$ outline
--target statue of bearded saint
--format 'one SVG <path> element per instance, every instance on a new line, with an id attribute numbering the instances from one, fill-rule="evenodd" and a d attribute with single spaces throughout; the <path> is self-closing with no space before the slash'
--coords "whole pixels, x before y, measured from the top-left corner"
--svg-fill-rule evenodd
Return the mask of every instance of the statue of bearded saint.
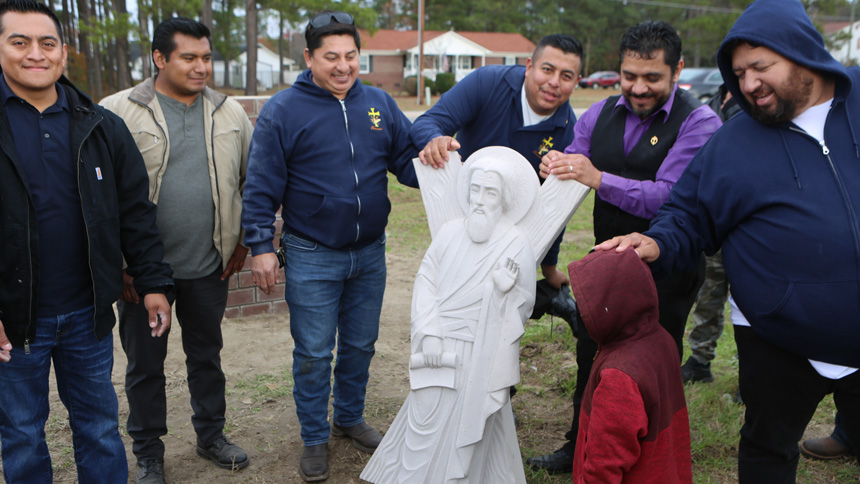
<path id="1" fill-rule="evenodd" d="M 582 189 L 566 204 L 572 206 L 548 218 L 532 209 L 538 197 L 539 183 L 531 165 L 521 155 L 506 148 L 494 147 L 476 151 L 461 169 L 458 158 L 448 163 L 453 173 L 432 173 L 444 186 L 430 184 L 418 173 L 433 238 L 422 262 L 414 285 L 411 322 L 410 394 L 360 478 L 376 484 L 409 483 L 526 483 L 508 390 L 519 381 L 519 342 L 534 303 L 537 263 L 589 189 Z M 432 214 L 430 207 L 458 199 L 459 207 L 442 209 L 459 216 Z M 428 195 L 437 200 L 428 204 Z M 529 232 L 541 232 L 539 238 Z"/>

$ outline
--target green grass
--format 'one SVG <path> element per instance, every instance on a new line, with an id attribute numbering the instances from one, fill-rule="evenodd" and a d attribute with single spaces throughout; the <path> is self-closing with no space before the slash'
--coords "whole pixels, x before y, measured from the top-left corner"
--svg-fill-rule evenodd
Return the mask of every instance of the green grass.
<path id="1" fill-rule="evenodd" d="M 293 384 L 292 369 L 286 366 L 277 373 L 265 373 L 237 381 L 227 390 L 228 394 L 238 396 L 237 400 L 251 404 L 251 412 L 254 413 L 257 405 L 264 402 L 275 400 L 291 396 Z"/>

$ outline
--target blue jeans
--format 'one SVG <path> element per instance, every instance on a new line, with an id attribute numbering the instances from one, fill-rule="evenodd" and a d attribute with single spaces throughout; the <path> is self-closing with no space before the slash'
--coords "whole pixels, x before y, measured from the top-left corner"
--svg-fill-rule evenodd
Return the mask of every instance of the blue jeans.
<path id="1" fill-rule="evenodd" d="M 294 397 L 304 445 L 309 446 L 329 442 L 330 428 L 327 420 L 331 373 L 332 353 L 337 335 L 337 359 L 334 371 L 334 410 L 332 421 L 340 426 L 352 426 L 362 422 L 370 361 L 374 355 L 386 278 L 384 237 L 360 249 L 335 250 L 286 234 L 282 243 L 285 248 L 285 298 L 289 306 L 291 334 L 295 345 L 293 353 Z"/>
<path id="2" fill-rule="evenodd" d="M 29 345 L 29 355 L 20 347 L 13 347 L 10 362 L 0 364 L 0 435 L 4 475 L 7 483 L 52 483 L 52 465 L 45 439 L 44 427 L 49 414 L 49 375 L 52 359 L 54 364 L 59 395 L 68 411 L 79 483 L 126 483 L 128 478 L 126 454 L 118 429 L 118 401 L 111 379 L 113 360 L 112 334 L 99 341 L 94 334 L 94 308 L 90 308 L 62 315 L 37 319 L 36 337 Z"/>

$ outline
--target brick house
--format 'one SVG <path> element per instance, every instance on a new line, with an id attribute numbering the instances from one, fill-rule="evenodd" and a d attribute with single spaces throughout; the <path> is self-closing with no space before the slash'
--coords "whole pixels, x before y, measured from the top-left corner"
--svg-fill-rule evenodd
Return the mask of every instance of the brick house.
<path id="1" fill-rule="evenodd" d="M 433 79 L 440 72 L 453 72 L 457 82 L 478 67 L 493 64 L 524 64 L 537 46 L 519 33 L 457 32 L 447 31 L 424 31 L 424 76 Z M 362 42 L 360 79 L 371 82 L 376 86 L 390 92 L 403 91 L 403 78 L 416 74 L 419 52 L 417 31 L 378 30 L 372 36 L 366 31 L 361 31 Z"/>

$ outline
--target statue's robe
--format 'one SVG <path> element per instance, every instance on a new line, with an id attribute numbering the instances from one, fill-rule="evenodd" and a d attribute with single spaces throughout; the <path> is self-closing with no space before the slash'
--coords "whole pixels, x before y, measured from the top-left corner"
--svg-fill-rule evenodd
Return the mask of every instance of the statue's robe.
<path id="1" fill-rule="evenodd" d="M 526 483 L 510 405 L 509 388 L 519 382 L 519 342 L 523 332 L 523 323 L 532 311 L 536 279 L 535 258 L 528 238 L 510 223 L 500 222 L 487 242 L 474 244 L 467 234 L 464 217 L 444 224 L 425 255 L 414 286 L 412 312 L 410 394 L 361 476 L 364 480 L 379 484 L 410 483 L 437 483 L 512 484 Z M 422 342 L 428 335 L 443 339 L 443 368 L 430 368 L 423 365 Z M 503 269 L 509 258 L 518 264 L 519 272 L 513 287 L 504 292 L 494 280 L 494 273 Z"/>

